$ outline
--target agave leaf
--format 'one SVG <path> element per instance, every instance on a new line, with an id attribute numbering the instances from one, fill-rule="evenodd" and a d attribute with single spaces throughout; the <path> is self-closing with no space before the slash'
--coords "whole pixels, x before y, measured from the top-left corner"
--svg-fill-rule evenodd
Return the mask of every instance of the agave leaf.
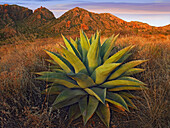
<path id="1" fill-rule="evenodd" d="M 128 107 L 125 101 L 119 94 L 110 92 L 107 92 L 106 98 L 106 102 L 107 101 L 111 103 L 124 109 L 128 111 L 129 111 Z"/>
<path id="2" fill-rule="evenodd" d="M 105 89 L 94 87 L 92 88 L 85 88 L 84 90 L 89 94 L 96 97 L 96 98 L 104 104 L 105 104 L 106 91 L 106 87 Z"/>
<path id="3" fill-rule="evenodd" d="M 78 57 L 79 57 L 80 60 L 81 58 L 81 56 L 79 52 L 74 46 L 67 38 L 62 35 L 62 37 L 66 46 L 68 50 Z"/>
<path id="4" fill-rule="evenodd" d="M 61 56 L 55 53 L 45 50 L 46 53 L 60 66 L 65 72 L 69 73 L 74 70 L 73 69 L 73 68 L 69 62 Z"/>
<path id="5" fill-rule="evenodd" d="M 87 53 L 89 49 L 90 45 L 90 43 L 86 35 L 83 31 L 84 30 L 80 30 L 80 42 L 82 50 L 83 60 L 84 63 L 86 60 Z"/>
<path id="6" fill-rule="evenodd" d="M 95 69 L 96 70 L 92 73 L 91 77 L 93 78 L 93 81 L 94 79 L 96 84 L 100 84 L 103 83 L 113 70 L 121 64 L 122 63 L 114 63 L 110 64 L 104 64 Z"/>
<path id="7" fill-rule="evenodd" d="M 78 50 L 78 43 L 77 45 L 76 41 L 74 41 L 70 36 L 70 41 L 77 50 Z"/>
<path id="8" fill-rule="evenodd" d="M 133 75 L 141 72 L 145 71 L 145 69 L 137 68 L 132 68 L 130 69 L 123 74 L 125 76 Z"/>
<path id="9" fill-rule="evenodd" d="M 103 63 L 106 63 L 104 64 L 109 63 L 114 63 L 118 61 L 120 59 L 121 59 L 122 56 L 126 54 L 129 50 L 130 49 L 134 46 L 129 46 L 119 51 L 113 55 Z"/>
<path id="10" fill-rule="evenodd" d="M 64 54 L 67 60 L 71 63 L 75 70 L 75 73 L 82 72 L 87 74 L 87 71 L 85 66 L 79 58 L 75 55 L 69 51 L 62 47 L 60 48 L 62 49 L 57 49 L 60 51 Z"/>
<path id="11" fill-rule="evenodd" d="M 79 88 L 79 86 L 75 84 L 77 83 L 66 75 L 67 74 L 61 73 L 53 73 L 55 72 L 48 74 L 37 77 L 36 79 L 41 80 L 47 81 L 48 82 L 52 82 L 66 86 L 68 88 Z"/>
<path id="12" fill-rule="evenodd" d="M 65 73 L 65 71 L 61 69 L 54 69 L 51 71 L 58 73 Z"/>
<path id="13" fill-rule="evenodd" d="M 132 95 L 129 91 L 128 93 L 126 92 L 119 92 L 120 95 L 122 96 L 122 95 L 127 97 L 130 98 L 136 98 L 136 96 Z"/>
<path id="14" fill-rule="evenodd" d="M 69 75 L 70 77 L 76 81 L 77 81 L 78 85 L 82 88 L 85 88 L 90 87 L 94 85 L 95 85 L 95 84 L 92 78 L 87 75 L 83 73 L 76 73 L 78 74 L 73 74 Z"/>
<path id="15" fill-rule="evenodd" d="M 81 115 L 81 114 L 78 103 L 74 104 L 69 107 L 69 118 L 70 120 L 74 120 L 80 117 Z"/>
<path id="16" fill-rule="evenodd" d="M 36 72 L 35 74 L 43 76 L 41 75 L 48 75 L 53 74 L 51 75 L 55 74 L 55 72 L 45 71 L 41 72 Z"/>
<path id="17" fill-rule="evenodd" d="M 75 90 L 71 89 L 67 89 L 63 91 L 57 96 L 57 97 L 53 104 L 53 105 L 57 104 L 66 100 L 71 100 L 71 99 L 79 96 L 83 96 L 87 94 L 85 91 L 78 89 L 73 89 Z"/>
<path id="18" fill-rule="evenodd" d="M 140 82 L 133 80 L 135 81 L 125 80 L 114 80 L 106 82 L 99 86 L 101 87 L 110 88 L 114 88 L 118 86 L 124 86 L 137 85 L 145 85 L 143 82 L 139 81 Z"/>
<path id="19" fill-rule="evenodd" d="M 117 69 L 109 78 L 109 80 L 110 80 L 114 79 L 118 77 L 128 70 L 136 66 L 141 64 L 142 63 L 148 61 L 146 60 L 138 60 L 134 61 L 131 61 L 125 64 L 124 64 Z"/>
<path id="20" fill-rule="evenodd" d="M 44 59 L 52 64 L 59 66 L 54 60 L 46 59 Z"/>
<path id="21" fill-rule="evenodd" d="M 87 110 L 87 106 L 88 96 L 86 96 L 82 98 L 79 102 L 79 106 L 81 113 L 82 117 L 83 115 L 83 120 L 85 120 L 85 118 Z"/>
<path id="22" fill-rule="evenodd" d="M 99 55 L 100 51 L 100 42 L 99 38 L 100 40 L 100 36 L 98 33 L 97 37 L 91 45 L 87 54 L 87 60 L 90 74 L 91 73 L 92 73 L 96 67 L 100 65 L 101 63 L 100 53 Z"/>
<path id="23" fill-rule="evenodd" d="M 93 36 L 91 36 L 91 38 L 89 40 L 90 46 L 92 44 L 93 40 Z"/>
<path id="24" fill-rule="evenodd" d="M 35 79 L 44 80 L 50 82 L 52 82 L 57 79 L 59 79 L 66 80 L 75 84 L 76 84 L 76 82 L 67 76 L 65 73 L 61 72 L 47 72 L 49 71 L 45 72 L 35 73 L 40 75 L 42 75 L 38 77 Z"/>
<path id="25" fill-rule="evenodd" d="M 76 38 L 76 41 L 75 41 L 77 44 L 77 48 L 79 52 L 80 53 L 82 58 L 83 58 L 82 48 L 80 42 L 80 40 Z M 82 60 L 82 59 L 81 58 L 81 60 Z"/>
<path id="26" fill-rule="evenodd" d="M 110 118 L 110 110 L 109 105 L 107 102 L 106 105 L 105 105 L 101 103 L 99 103 L 98 107 L 96 111 L 96 112 L 99 117 L 108 128 L 109 128 Z"/>
<path id="27" fill-rule="evenodd" d="M 58 69 L 62 69 L 60 66 L 56 65 L 52 66 L 48 66 L 48 68 L 51 70 Z"/>
<path id="28" fill-rule="evenodd" d="M 148 89 L 148 88 L 143 86 L 137 85 L 130 85 L 124 86 L 126 85 L 122 85 L 120 86 L 116 86 L 113 88 L 107 90 L 110 91 L 116 91 L 129 90 L 141 90 Z"/>
<path id="29" fill-rule="evenodd" d="M 132 54 L 133 53 L 130 53 L 126 54 L 117 61 L 117 63 L 122 63 L 129 58 Z"/>
<path id="30" fill-rule="evenodd" d="M 96 34 L 96 33 L 92 35 L 92 38 L 91 45 L 92 43 L 96 38 L 97 37 Z"/>
<path id="31" fill-rule="evenodd" d="M 128 106 L 132 108 L 137 109 L 137 108 L 134 104 L 131 99 L 130 99 L 126 96 L 120 94 L 120 96 L 124 99 Z"/>
<path id="32" fill-rule="evenodd" d="M 62 91 L 66 89 L 66 87 L 59 85 L 57 86 L 52 86 L 42 91 L 41 94 L 48 94 L 49 95 L 58 94 Z"/>
<path id="33" fill-rule="evenodd" d="M 117 39 L 119 35 L 119 34 L 115 36 L 112 40 L 109 47 L 105 53 L 103 57 L 103 62 L 105 62 L 108 58 L 110 54 L 110 53 L 112 50 Z"/>
<path id="34" fill-rule="evenodd" d="M 81 95 L 79 95 L 70 99 L 67 99 L 63 101 L 56 104 L 53 103 L 52 107 L 52 111 L 56 109 L 62 108 L 67 106 L 72 105 L 79 102 L 83 96 Z M 54 103 L 56 101 L 55 99 Z"/>
<path id="35" fill-rule="evenodd" d="M 139 83 L 141 85 L 146 85 L 146 84 L 139 80 L 135 78 L 131 77 L 121 77 L 116 80 L 125 80 Z M 136 85 L 138 85 L 137 83 Z"/>
<path id="36" fill-rule="evenodd" d="M 79 103 L 80 108 L 83 118 L 84 124 L 84 126 L 87 122 L 92 116 L 96 110 L 99 102 L 95 97 L 91 96 L 89 96 L 89 98 L 88 103 L 85 107 L 81 105 L 84 105 Z M 85 111 L 82 111 L 83 110 Z"/>
<path id="37" fill-rule="evenodd" d="M 107 51 L 111 44 L 114 37 L 114 33 L 111 37 L 105 40 L 101 47 L 101 52 L 100 53 L 102 59 L 104 55 Z"/>

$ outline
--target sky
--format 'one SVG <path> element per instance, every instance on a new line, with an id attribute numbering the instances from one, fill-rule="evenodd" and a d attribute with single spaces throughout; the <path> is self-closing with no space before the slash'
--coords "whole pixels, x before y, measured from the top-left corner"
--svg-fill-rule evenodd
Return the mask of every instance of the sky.
<path id="1" fill-rule="evenodd" d="M 75 7 L 78 7 L 86 9 L 93 12 L 100 13 L 110 13 L 124 20 L 129 22 L 132 21 L 138 21 L 146 23 L 153 26 L 164 26 L 170 24 L 170 0 L 93 0 L 91 3 L 91 0 L 0 0 L 0 4 L 16 4 L 22 6 L 27 7 L 33 10 L 40 7 L 41 6 L 48 8 L 49 10 L 53 12 L 56 17 L 56 18 L 60 16 L 66 12 L 67 11 Z"/>

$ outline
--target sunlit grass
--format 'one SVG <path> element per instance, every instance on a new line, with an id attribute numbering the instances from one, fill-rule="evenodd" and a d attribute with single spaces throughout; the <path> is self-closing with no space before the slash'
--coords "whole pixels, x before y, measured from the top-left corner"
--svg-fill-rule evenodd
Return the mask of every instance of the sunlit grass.
<path id="1" fill-rule="evenodd" d="M 51 51 L 55 51 L 55 44 L 62 43 L 61 39 L 47 38 L 49 39 L 40 39 L 33 42 L 20 42 L 16 44 L 12 44 L 6 45 L 0 47 L 0 116 L 0 120 L 1 126 L 6 127 L 64 127 L 68 124 L 65 109 L 56 111 L 53 115 L 48 115 L 48 105 L 45 97 L 41 96 L 40 91 L 45 88 L 46 84 L 39 81 L 35 80 L 35 76 L 33 72 L 35 72 L 47 70 L 49 64 L 45 61 L 48 57 L 42 49 L 47 49 Z M 113 112 L 113 116 L 111 120 L 111 126 L 121 127 L 143 127 L 145 128 L 168 127 L 168 104 L 169 106 L 168 98 L 169 86 L 170 42 L 170 37 L 157 37 L 155 36 L 146 38 L 137 36 L 131 36 L 129 37 L 122 37 L 117 40 L 116 46 L 117 46 L 114 50 L 118 50 L 122 48 L 131 44 L 135 44 L 136 46 L 132 52 L 135 54 L 130 58 L 139 59 L 149 59 L 148 63 L 142 65 L 142 67 L 146 69 L 146 71 L 136 76 L 148 85 L 149 89 L 150 90 L 139 92 L 142 98 L 138 101 L 135 101 L 138 108 L 138 110 L 131 110 L 131 113 L 123 113 L 123 115 Z M 98 127 L 98 125 L 103 126 L 96 117 L 94 120 L 89 120 L 93 125 L 88 122 L 87 127 Z M 81 127 L 83 124 L 80 119 L 72 123 L 71 126 L 76 127 Z M 104 41 L 106 39 L 104 37 L 100 40 Z"/>

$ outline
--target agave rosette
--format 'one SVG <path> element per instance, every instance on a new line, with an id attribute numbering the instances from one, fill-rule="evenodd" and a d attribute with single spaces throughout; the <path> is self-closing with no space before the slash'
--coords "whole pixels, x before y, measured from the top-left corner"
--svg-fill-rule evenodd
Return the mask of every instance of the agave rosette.
<path id="1" fill-rule="evenodd" d="M 96 32 L 89 40 L 85 33 L 81 29 L 80 34 L 80 39 L 76 39 L 75 42 L 71 37 L 69 41 L 66 37 L 62 36 L 65 44 L 65 46 L 61 46 L 57 48 L 58 53 L 56 53 L 45 50 L 46 52 L 53 60 L 47 60 L 54 64 L 50 71 L 40 72 L 36 74 L 42 75 L 36 79 L 47 81 L 52 83 L 41 93 L 51 95 L 56 95 L 56 99 L 54 101 L 52 105 L 52 110 L 64 107 L 69 106 L 69 118 L 72 120 L 76 119 L 82 115 L 84 124 L 91 118 L 94 113 L 96 113 L 106 126 L 109 127 L 110 117 L 110 109 L 109 105 L 113 105 L 119 109 L 129 111 L 129 107 L 136 108 L 131 99 L 135 97 L 130 93 L 130 90 L 139 90 L 146 89 L 145 84 L 137 79 L 131 76 L 135 74 L 145 70 L 140 68 L 134 68 L 137 66 L 146 61 L 147 60 L 138 60 L 132 61 L 125 63 L 125 60 L 131 55 L 130 51 L 134 46 L 129 46 L 123 49 L 112 55 L 109 55 L 115 46 L 115 42 L 118 36 L 119 35 L 114 36 L 114 35 L 109 38 L 101 45 L 100 40 L 100 33 Z"/>

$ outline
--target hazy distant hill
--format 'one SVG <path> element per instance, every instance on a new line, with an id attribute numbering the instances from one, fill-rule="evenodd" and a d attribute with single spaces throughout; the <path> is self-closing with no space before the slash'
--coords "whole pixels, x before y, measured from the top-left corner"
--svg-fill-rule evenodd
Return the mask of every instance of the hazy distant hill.
<path id="1" fill-rule="evenodd" d="M 19 37 L 30 38 L 34 37 L 35 38 L 52 37 L 60 35 L 61 33 L 67 35 L 72 35 L 76 33 L 78 36 L 78 33 L 80 29 L 84 29 L 87 33 L 92 33 L 98 30 L 96 29 L 101 30 L 102 34 L 109 35 L 113 34 L 114 33 L 121 33 L 121 35 L 129 35 L 133 34 L 134 35 L 138 34 L 142 35 L 153 34 L 160 34 L 169 35 L 170 33 L 169 25 L 162 27 L 157 27 L 151 26 L 145 23 L 133 21 L 134 22 L 127 22 L 111 14 L 107 13 L 103 13 L 99 14 L 87 11 L 87 10 L 80 8 L 77 7 L 68 11 L 65 13 L 60 17 L 56 19 L 51 11 L 50 11 L 44 7 L 41 7 L 37 9 L 33 12 L 33 11 L 27 8 L 16 5 L 10 5 L 4 4 L 6 5 L 0 5 L 0 41 L 3 41 L 12 37 L 18 36 Z"/>

